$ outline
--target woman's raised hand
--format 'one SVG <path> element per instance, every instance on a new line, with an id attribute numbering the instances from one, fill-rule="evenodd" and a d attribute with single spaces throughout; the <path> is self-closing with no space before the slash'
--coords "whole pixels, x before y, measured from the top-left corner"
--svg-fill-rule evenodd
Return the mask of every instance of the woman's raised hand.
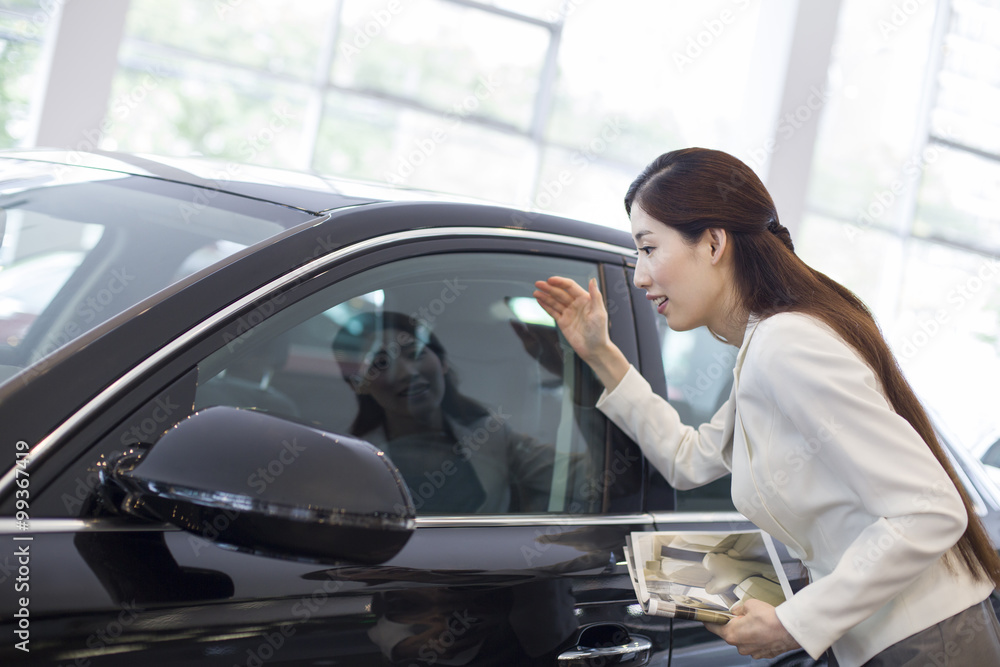
<path id="1" fill-rule="evenodd" d="M 555 276 L 545 281 L 536 281 L 533 295 L 545 311 L 555 320 L 566 339 L 580 357 L 586 361 L 595 354 L 597 349 L 609 342 L 608 331 L 608 315 L 595 279 L 591 279 L 586 291 L 573 279 Z"/>
<path id="2" fill-rule="evenodd" d="M 611 342 L 608 330 L 608 314 L 595 279 L 591 279 L 586 291 L 572 279 L 554 276 L 545 281 L 536 281 L 533 295 L 541 306 L 556 322 L 567 341 L 581 358 L 591 366 L 603 383 L 609 390 L 615 387 L 628 370 L 629 363 L 619 349 Z"/>

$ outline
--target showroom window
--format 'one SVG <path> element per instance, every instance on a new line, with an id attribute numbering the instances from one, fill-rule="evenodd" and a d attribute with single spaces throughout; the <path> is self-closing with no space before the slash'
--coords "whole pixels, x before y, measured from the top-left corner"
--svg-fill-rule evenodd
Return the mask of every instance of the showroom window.
<path id="1" fill-rule="evenodd" d="M 319 3 L 259 0 L 177 1 L 131 0 L 101 148 L 172 155 L 200 154 L 225 160 L 284 167 L 466 195 L 622 227 L 627 223 L 620 200 L 633 176 L 661 149 L 682 145 L 726 145 L 741 132 L 740 108 L 758 24 L 757 3 L 717 2 L 711 5 L 630 0 L 617 3 L 590 3 L 579 0 L 495 0 L 345 0 Z M 691 52 L 688 40 L 697 37 L 726 11 L 725 38 Z M 635 40 L 635 16 L 663 28 L 657 40 Z"/>
<path id="2" fill-rule="evenodd" d="M 873 309 L 909 380 L 922 399 L 969 448 L 995 429 L 995 379 L 1000 370 L 1000 223 L 1000 51 L 994 37 L 1000 30 L 1000 11 L 995 2 L 959 0 L 903 5 L 894 1 L 843 0 L 830 74 L 830 88 L 836 92 L 827 102 L 816 143 L 806 213 L 795 246 L 806 261 L 851 288 Z"/>
<path id="3" fill-rule="evenodd" d="M 9 148 L 21 145 L 29 133 L 31 100 L 34 85 L 38 78 L 43 43 L 55 10 L 55 3 L 38 0 L 6 0 L 0 7 L 0 148 Z"/>

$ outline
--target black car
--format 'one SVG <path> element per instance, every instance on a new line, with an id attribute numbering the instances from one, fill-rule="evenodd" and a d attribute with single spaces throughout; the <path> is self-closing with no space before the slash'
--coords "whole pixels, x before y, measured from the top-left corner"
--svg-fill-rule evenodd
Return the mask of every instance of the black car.
<path id="1" fill-rule="evenodd" d="M 533 281 L 559 273 L 582 282 L 596 276 L 607 299 L 613 340 L 665 397 L 664 330 L 632 278 L 635 250 L 628 233 L 551 216 L 390 191 L 364 185 L 206 161 L 169 161 L 126 155 L 35 151 L 0 154 L 0 425 L 5 458 L 0 486 L 1 664 L 147 665 L 739 665 L 752 663 L 695 622 L 647 617 L 637 604 L 621 551 L 629 532 L 682 528 L 732 531 L 753 526 L 731 508 L 725 481 L 681 495 L 652 470 L 636 446 L 594 408 L 601 387 L 532 298 Z M 727 396 L 725 358 L 710 357 L 681 408 L 698 417 L 695 404 Z M 978 493 L 982 471 L 965 475 L 995 536 L 998 501 L 991 492 Z M 764 664 L 815 664 L 800 652 Z"/>

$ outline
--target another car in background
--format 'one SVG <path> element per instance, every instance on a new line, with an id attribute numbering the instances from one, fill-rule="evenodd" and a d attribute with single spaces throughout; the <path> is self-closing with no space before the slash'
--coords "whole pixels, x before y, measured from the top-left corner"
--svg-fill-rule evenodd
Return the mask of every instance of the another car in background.
<path id="1" fill-rule="evenodd" d="M 984 466 L 993 481 L 1000 487 L 1000 428 L 998 430 L 982 439 L 980 444 L 972 449 L 971 451 L 978 455 L 980 460 Z"/>

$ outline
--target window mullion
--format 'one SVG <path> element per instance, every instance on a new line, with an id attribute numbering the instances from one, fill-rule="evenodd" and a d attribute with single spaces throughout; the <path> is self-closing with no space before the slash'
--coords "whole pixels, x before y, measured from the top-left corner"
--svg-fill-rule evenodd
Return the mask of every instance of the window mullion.
<path id="1" fill-rule="evenodd" d="M 316 145 L 325 110 L 326 95 L 336 54 L 336 47 L 339 37 L 344 0 L 337 0 L 337 4 L 331 15 L 329 24 L 324 31 L 324 38 L 310 93 L 310 103 L 306 114 L 300 148 L 300 165 L 306 169 L 312 169 L 315 155 Z"/>
<path id="2" fill-rule="evenodd" d="M 886 252 L 885 259 L 887 264 L 886 279 L 882 281 L 879 300 L 885 306 L 885 312 L 898 315 L 904 287 L 905 269 L 913 235 L 918 197 L 923 181 L 923 168 L 919 176 L 905 180 L 899 199 L 901 207 L 894 225 L 895 230 L 902 240 L 895 251 Z M 930 139 L 931 117 L 938 93 L 938 79 L 944 56 L 944 46 L 951 20 L 950 0 L 938 0 L 929 47 L 930 51 L 926 65 L 911 156 L 921 156 L 921 161 Z"/>

